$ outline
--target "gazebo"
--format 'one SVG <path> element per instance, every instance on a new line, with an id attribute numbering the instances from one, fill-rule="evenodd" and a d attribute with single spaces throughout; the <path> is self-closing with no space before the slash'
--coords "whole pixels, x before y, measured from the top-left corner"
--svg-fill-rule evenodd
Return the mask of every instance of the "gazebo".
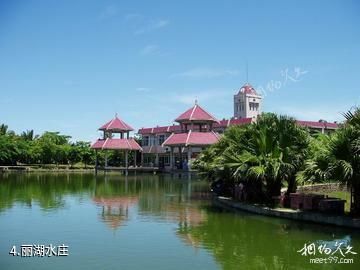
<path id="1" fill-rule="evenodd" d="M 142 151 L 142 149 L 138 143 L 131 137 L 129 137 L 129 133 L 134 130 L 133 128 L 120 119 L 116 114 L 114 118 L 100 127 L 99 130 L 103 132 L 103 136 L 94 143 L 91 148 L 95 149 L 97 158 L 97 151 L 101 150 L 105 150 L 105 170 L 108 166 L 107 154 L 106 150 L 120 150 L 125 152 L 125 169 L 129 168 L 128 167 L 128 151 L 135 151 L 134 165 L 136 168 L 136 155 L 137 151 Z M 98 167 L 98 160 L 96 157 L 96 170 Z"/>
<path id="2" fill-rule="evenodd" d="M 170 147 L 170 168 L 173 169 L 174 161 L 174 148 L 178 147 L 179 156 L 181 165 L 183 161 L 182 158 L 182 151 L 185 147 L 187 151 L 187 158 L 188 162 L 191 158 L 192 152 L 192 147 L 199 147 L 201 148 L 206 147 L 215 143 L 219 140 L 219 135 L 213 131 L 213 123 L 220 123 L 217 119 L 207 112 L 200 106 L 199 106 L 195 100 L 195 105 L 183 113 L 174 120 L 179 123 L 181 128 L 181 133 L 173 133 L 164 141 L 163 146 L 167 146 Z"/>

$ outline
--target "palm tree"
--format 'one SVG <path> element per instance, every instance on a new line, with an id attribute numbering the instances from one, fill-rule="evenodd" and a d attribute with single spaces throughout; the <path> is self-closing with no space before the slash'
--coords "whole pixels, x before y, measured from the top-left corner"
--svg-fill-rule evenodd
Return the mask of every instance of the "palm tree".
<path id="1" fill-rule="evenodd" d="M 22 138 L 25 140 L 30 141 L 34 140 L 37 136 L 34 136 L 34 131 L 32 130 L 26 130 L 28 131 L 23 131 L 20 136 Z"/>
<path id="2" fill-rule="evenodd" d="M 330 151 L 329 146 L 331 139 L 332 135 L 322 134 L 319 133 L 314 135 L 311 139 L 309 146 L 307 159 L 305 163 L 304 169 L 297 174 L 297 181 L 303 184 L 307 183 L 310 184 L 324 182 L 331 178 L 328 171 Z"/>
<path id="3" fill-rule="evenodd" d="M 335 179 L 346 184 L 350 187 L 352 195 L 351 198 L 351 212 L 356 215 L 360 214 L 360 108 L 356 108 L 354 113 L 350 111 L 344 114 L 346 122 L 343 128 L 341 128 L 330 142 L 329 147 L 330 151 L 329 174 Z"/>
<path id="4" fill-rule="evenodd" d="M 303 164 L 305 158 L 309 135 L 307 131 L 297 125 L 294 119 L 284 116 L 278 116 L 274 114 L 262 114 L 257 122 L 247 127 L 247 131 L 239 142 L 234 144 L 225 154 L 225 162 L 233 171 L 233 177 L 240 179 L 245 179 L 253 181 L 259 181 L 264 188 L 266 201 L 270 201 L 272 197 L 280 195 L 281 188 L 286 180 L 288 187 L 288 193 L 296 191 L 296 174 Z"/>
<path id="5" fill-rule="evenodd" d="M 327 180 L 336 180 L 348 186 L 351 191 L 351 212 L 356 215 L 360 215 L 360 109 L 356 108 L 354 112 L 350 111 L 343 114 L 346 119 L 345 124 L 331 136 L 325 137 L 320 140 L 322 147 L 318 146 L 318 153 L 310 156 L 306 163 L 304 171 L 301 174 L 301 178 L 317 182 Z"/>
<path id="6" fill-rule="evenodd" d="M 1 124 L 0 127 L 0 135 L 6 135 L 8 130 L 8 126 L 4 124 Z"/>

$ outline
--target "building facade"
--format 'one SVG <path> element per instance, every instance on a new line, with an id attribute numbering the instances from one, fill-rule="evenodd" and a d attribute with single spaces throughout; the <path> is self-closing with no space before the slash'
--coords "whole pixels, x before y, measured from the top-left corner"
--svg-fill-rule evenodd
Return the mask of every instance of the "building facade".
<path id="1" fill-rule="evenodd" d="M 196 158 L 201 151 L 211 144 L 211 143 L 206 143 L 207 137 L 200 133 L 211 131 L 218 137 L 230 126 L 235 125 L 239 126 L 249 124 L 256 121 L 257 116 L 261 113 L 262 103 L 262 98 L 250 84 L 245 84 L 234 97 L 234 117 L 218 121 L 197 104 L 182 114 L 175 120 L 178 124 L 167 126 L 159 126 L 139 129 L 137 134 L 141 137 L 142 157 L 142 162 L 143 166 L 160 167 L 166 169 L 182 168 L 182 160 L 190 160 Z M 309 128 L 310 132 L 330 133 L 338 128 L 338 124 L 324 121 L 304 121 L 298 120 L 297 123 L 301 126 Z M 188 137 L 190 130 L 192 134 L 200 134 L 195 137 L 196 144 L 186 141 L 186 139 L 191 139 L 191 133 Z M 194 114 L 201 119 L 196 119 L 191 117 L 191 113 L 195 113 L 197 109 L 203 112 Z M 185 121 L 181 120 L 182 115 L 185 115 Z M 174 138 L 179 139 L 174 144 Z M 210 118 L 214 121 L 207 122 Z M 172 139 L 172 144 L 168 143 Z M 216 143 L 215 139 L 211 142 Z"/>
<path id="2" fill-rule="evenodd" d="M 262 96 L 258 94 L 254 88 L 248 83 L 247 82 L 244 86 L 239 89 L 238 93 L 234 95 L 234 118 L 256 118 L 260 113 L 261 115 L 262 103 Z"/>

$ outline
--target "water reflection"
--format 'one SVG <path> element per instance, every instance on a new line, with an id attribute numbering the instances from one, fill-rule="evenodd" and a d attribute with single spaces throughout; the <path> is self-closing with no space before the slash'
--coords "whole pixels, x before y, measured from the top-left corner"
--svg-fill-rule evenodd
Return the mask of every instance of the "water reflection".
<path id="1" fill-rule="evenodd" d="M 123 224 L 125 220 L 129 219 L 129 209 L 137 208 L 137 214 L 144 220 L 155 220 L 165 222 L 172 222 L 180 225 L 185 224 L 193 225 L 199 224 L 206 219 L 206 211 L 199 209 L 200 204 L 204 204 L 204 200 L 210 198 L 209 194 L 203 182 L 196 182 L 187 181 L 182 178 L 175 178 L 169 175 L 167 180 L 165 176 L 151 176 L 147 175 L 137 176 L 125 176 L 120 179 L 116 176 L 108 175 L 104 177 L 97 177 L 94 193 L 93 201 L 98 205 L 102 206 L 101 214 L 102 220 L 113 228 L 118 227 Z M 194 188 L 192 192 L 191 185 Z"/>
<path id="2" fill-rule="evenodd" d="M 122 225 L 124 225 L 124 222 L 129 219 L 129 208 L 138 202 L 138 198 L 134 197 L 112 197 L 108 198 L 104 197 L 94 197 L 93 200 L 96 204 L 101 206 L 101 210 L 100 219 L 108 225 L 113 229 L 116 229 Z"/>
<path id="3" fill-rule="evenodd" d="M 93 193 L 95 185 L 95 179 L 89 175 L 76 174 L 76 180 L 68 174 L 27 174 L 20 173 L 16 174 L 0 174 L 0 212 L 13 207 L 15 203 L 29 207 L 31 207 L 35 204 L 39 205 L 42 210 L 47 211 L 54 211 L 65 207 L 66 203 L 64 196 L 73 194 L 77 194 L 82 196 Z"/>
<path id="4" fill-rule="evenodd" d="M 88 174 L 1 174 L 0 178 L 0 214 L 16 206 L 24 208 L 33 208 L 35 204 L 43 211 L 50 211 L 55 213 L 60 210 L 71 211 L 81 211 L 78 205 L 73 203 L 73 198 L 82 199 L 75 201 L 87 206 L 88 230 L 93 229 L 100 221 L 105 231 L 95 231 L 102 237 L 106 237 L 107 232 L 114 230 L 133 234 L 130 241 L 140 250 L 154 244 L 141 242 L 143 238 L 137 238 L 135 234 L 139 234 L 134 225 L 145 224 L 152 228 L 147 233 L 157 233 L 161 225 L 172 227 L 171 234 L 185 247 L 211 254 L 223 269 L 317 269 L 320 265 L 312 265 L 297 252 L 306 243 L 312 242 L 321 243 L 332 243 L 337 240 L 344 239 L 353 246 L 355 251 L 360 252 L 359 232 L 333 227 L 294 222 L 282 219 L 270 218 L 243 213 L 233 213 L 213 206 L 208 191 L 208 184 L 197 180 L 193 177 L 174 175 L 135 175 L 121 176 L 117 174 L 98 175 Z M 344 269 L 357 269 L 359 264 L 356 257 L 352 265 L 346 265 Z M 326 265 L 330 269 L 342 269 L 345 265 Z M 159 245 L 166 246 L 170 243 L 159 241 Z M 75 238 L 80 233 L 74 229 L 73 234 Z M 143 253 L 156 252 L 150 248 Z M 124 253 L 124 259 L 133 255 Z M 84 237 L 81 242 L 91 241 Z M 70 223 L 74 228 L 78 225 Z M 125 242 L 121 241 L 115 246 Z"/>
<path id="5" fill-rule="evenodd" d="M 341 237 L 358 250 L 360 245 L 358 232 L 352 232 L 352 237 L 345 234 L 351 232 L 340 228 L 309 224 L 299 223 L 281 219 L 277 219 L 242 213 L 235 214 L 226 212 L 216 208 L 210 207 L 207 221 L 197 226 L 187 226 L 179 228 L 178 232 L 183 238 L 190 239 L 188 242 L 195 247 L 201 246 L 209 250 L 215 256 L 217 261 L 221 263 L 223 269 L 236 269 L 237 265 L 248 269 L 303 269 L 304 265 L 308 269 L 318 269 L 319 265 L 313 265 L 309 264 L 309 257 L 303 257 L 297 251 L 303 247 L 305 243 L 313 242 L 318 243 L 320 239 L 335 239 Z M 356 256 L 349 256 L 349 258 L 355 258 L 355 265 L 346 265 L 346 269 L 357 269 L 358 261 Z M 343 269 L 344 265 L 326 265 L 330 269 Z M 333 243 L 334 240 L 326 242 Z"/>

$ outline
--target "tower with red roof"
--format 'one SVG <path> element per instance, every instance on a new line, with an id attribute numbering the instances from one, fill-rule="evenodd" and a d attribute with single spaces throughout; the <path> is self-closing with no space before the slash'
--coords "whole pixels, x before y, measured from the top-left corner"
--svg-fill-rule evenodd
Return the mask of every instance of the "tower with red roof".
<path id="1" fill-rule="evenodd" d="M 245 84 L 245 85 L 241 87 L 236 95 L 234 95 L 234 117 L 237 118 L 257 118 L 257 116 L 261 113 L 262 101 L 262 96 L 257 93 L 253 86 L 248 83 Z"/>

